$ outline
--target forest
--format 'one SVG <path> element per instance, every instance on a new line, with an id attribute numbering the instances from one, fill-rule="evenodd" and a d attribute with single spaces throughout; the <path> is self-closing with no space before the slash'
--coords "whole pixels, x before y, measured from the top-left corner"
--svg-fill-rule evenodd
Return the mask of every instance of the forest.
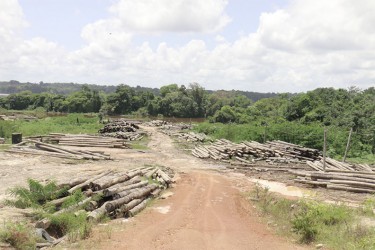
<path id="1" fill-rule="evenodd" d="M 350 154 L 352 157 L 375 153 L 375 87 L 362 90 L 355 87 L 347 89 L 320 88 L 304 93 L 293 94 L 287 93 L 259 96 L 254 100 L 248 97 L 245 92 L 235 91 L 208 91 L 198 84 L 194 83 L 188 86 L 175 84 L 166 85 L 157 90 L 139 87 L 131 87 L 127 85 L 116 86 L 113 92 L 107 92 L 102 89 L 88 85 L 79 85 L 81 89 L 65 94 L 60 94 L 53 91 L 39 92 L 35 93 L 30 90 L 14 93 L 0 98 L 0 108 L 10 110 L 33 110 L 37 109 L 47 112 L 80 113 L 97 113 L 100 118 L 110 115 L 132 115 L 140 117 L 206 118 L 206 122 L 198 125 L 197 130 L 201 131 L 216 137 L 222 137 L 236 141 L 245 140 L 253 140 L 262 141 L 270 139 L 279 139 L 320 149 L 323 147 L 322 136 L 324 129 L 328 129 L 331 155 L 342 155 L 350 129 L 354 130 Z"/>

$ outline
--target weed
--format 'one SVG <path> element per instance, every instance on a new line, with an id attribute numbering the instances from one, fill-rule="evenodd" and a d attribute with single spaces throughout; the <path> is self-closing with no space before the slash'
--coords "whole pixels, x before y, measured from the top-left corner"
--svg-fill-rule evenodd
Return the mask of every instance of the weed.
<path id="1" fill-rule="evenodd" d="M 90 236 L 92 229 L 92 224 L 87 221 L 87 217 L 85 213 L 81 213 L 75 214 L 72 212 L 62 213 L 53 215 L 49 215 L 49 219 L 51 220 L 51 224 L 48 230 L 51 231 L 51 234 L 60 237 L 64 235 L 68 235 L 69 242 L 74 242 L 80 239 L 84 239 Z"/>
<path id="2" fill-rule="evenodd" d="M 372 198 L 368 198 L 363 202 L 362 207 L 362 213 L 365 215 L 371 216 L 374 215 L 375 203 L 375 198 L 371 197 Z"/>
<path id="3" fill-rule="evenodd" d="M 5 205 L 12 206 L 19 208 L 26 208 L 28 207 L 39 208 L 47 202 L 57 198 L 67 191 L 59 188 L 54 181 L 49 182 L 44 185 L 37 181 L 32 179 L 28 179 L 28 188 L 22 187 L 15 187 L 8 190 L 9 194 L 15 197 L 15 200 L 9 200 L 9 199 L 5 201 Z"/>
<path id="4" fill-rule="evenodd" d="M 3 228 L 1 229 L 0 230 L 0 241 L 10 244 L 12 246 L 17 249 L 35 249 L 36 238 L 34 234 L 32 234 L 32 230 L 27 224 L 19 222 L 15 223 L 12 223 L 8 222 L 10 223 L 5 223 Z"/>

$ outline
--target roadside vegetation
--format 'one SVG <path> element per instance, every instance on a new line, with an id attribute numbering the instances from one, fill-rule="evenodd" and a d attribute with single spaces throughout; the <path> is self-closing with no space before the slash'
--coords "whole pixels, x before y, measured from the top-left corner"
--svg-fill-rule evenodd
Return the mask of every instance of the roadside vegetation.
<path id="1" fill-rule="evenodd" d="M 87 238 L 91 235 L 92 227 L 92 223 L 87 220 L 86 213 L 79 213 L 79 210 L 85 208 L 86 204 L 76 205 L 82 201 L 84 197 L 80 190 L 77 191 L 70 195 L 69 199 L 65 200 L 60 208 L 75 208 L 73 209 L 68 209 L 64 212 L 56 213 L 56 206 L 51 201 L 62 196 L 67 194 L 67 189 L 58 186 L 52 181 L 44 184 L 29 178 L 27 187 L 15 187 L 8 190 L 13 199 L 8 199 L 4 201 L 4 205 L 22 209 L 31 208 L 32 212 L 29 217 L 30 221 L 14 222 L 9 221 L 0 226 L 0 241 L 4 242 L 9 244 L 17 249 L 35 249 L 36 243 L 40 243 L 47 242 L 35 234 L 36 230 L 31 224 L 42 219 L 47 219 L 51 222 L 47 230 L 50 236 L 57 238 L 65 237 L 70 242 L 75 242 L 78 240 Z"/>
<path id="2" fill-rule="evenodd" d="M 255 201 L 256 207 L 260 214 L 279 234 L 296 239 L 303 244 L 322 244 L 329 249 L 374 249 L 375 243 L 375 230 L 371 225 L 364 221 L 375 221 L 374 211 L 375 203 L 373 199 L 366 200 L 360 208 L 353 208 L 337 204 L 328 204 L 323 202 L 308 200 L 290 200 L 271 193 L 267 189 L 257 185 L 254 191 L 250 196 L 251 200 Z"/>

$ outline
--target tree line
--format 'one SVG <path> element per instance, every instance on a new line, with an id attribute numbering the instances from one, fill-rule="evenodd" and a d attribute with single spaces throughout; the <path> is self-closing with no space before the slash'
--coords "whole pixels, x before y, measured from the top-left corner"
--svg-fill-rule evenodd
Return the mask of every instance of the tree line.
<path id="1" fill-rule="evenodd" d="M 48 92 L 34 93 L 30 91 L 23 91 L 0 98 L 0 108 L 12 110 L 27 110 L 40 109 L 50 112 L 79 113 L 98 113 L 102 116 L 111 115 L 133 114 L 144 117 L 151 116 L 194 118 L 206 118 L 210 122 L 229 124 L 246 124 L 269 131 L 269 137 L 273 133 L 275 138 L 284 138 L 279 136 L 287 129 L 292 127 L 302 135 L 285 135 L 285 139 L 294 142 L 320 147 L 320 133 L 323 127 L 329 127 L 340 132 L 340 139 L 336 138 L 341 144 L 351 127 L 355 133 L 353 139 L 356 143 L 358 149 L 366 148 L 375 151 L 375 87 L 362 90 L 352 86 L 348 89 L 320 88 L 305 93 L 293 94 L 286 93 L 274 95 L 268 98 L 264 98 L 254 101 L 240 91 L 208 91 L 198 84 L 194 83 L 188 86 L 175 84 L 166 85 L 155 91 L 146 88 L 123 85 L 116 86 L 114 92 L 109 93 L 93 88 L 88 85 L 80 85 L 80 90 L 66 94 L 60 94 Z M 260 129 L 256 137 L 263 136 Z M 319 144 L 311 145 L 314 140 Z M 208 131 L 213 127 L 207 127 Z"/>

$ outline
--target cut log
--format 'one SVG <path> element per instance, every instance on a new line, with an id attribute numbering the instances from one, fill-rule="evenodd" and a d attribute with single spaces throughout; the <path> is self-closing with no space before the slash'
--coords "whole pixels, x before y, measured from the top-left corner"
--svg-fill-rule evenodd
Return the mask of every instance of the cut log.
<path id="1" fill-rule="evenodd" d="M 138 199 L 144 197 L 148 195 L 153 191 L 159 187 L 155 184 L 152 184 L 145 187 L 135 190 L 130 194 L 126 196 L 116 200 L 107 202 L 105 206 L 105 209 L 108 211 L 106 212 L 111 212 L 134 199 Z"/>
<path id="2" fill-rule="evenodd" d="M 98 179 L 111 173 L 113 172 L 110 170 L 108 170 L 100 174 L 89 179 L 83 183 L 80 184 L 75 186 L 68 190 L 69 193 L 73 193 L 74 191 L 82 188 L 85 187 L 89 186 L 90 183 Z"/>
<path id="3" fill-rule="evenodd" d="M 134 189 L 143 187 L 147 185 L 148 183 L 148 181 L 144 181 L 130 185 L 118 188 L 114 194 L 112 195 L 114 199 L 118 199 L 126 196 L 132 192 L 133 192 Z"/>
<path id="4" fill-rule="evenodd" d="M 139 204 L 130 210 L 129 209 L 128 215 L 129 217 L 133 217 L 134 216 L 144 209 L 145 208 L 146 208 L 148 201 L 148 199 L 146 199 Z"/>
<path id="5" fill-rule="evenodd" d="M 144 200 L 142 199 L 135 199 L 133 200 L 128 203 L 123 205 L 118 209 L 116 209 L 116 213 L 118 217 L 122 217 L 127 214 L 127 212 L 139 204 Z"/>

